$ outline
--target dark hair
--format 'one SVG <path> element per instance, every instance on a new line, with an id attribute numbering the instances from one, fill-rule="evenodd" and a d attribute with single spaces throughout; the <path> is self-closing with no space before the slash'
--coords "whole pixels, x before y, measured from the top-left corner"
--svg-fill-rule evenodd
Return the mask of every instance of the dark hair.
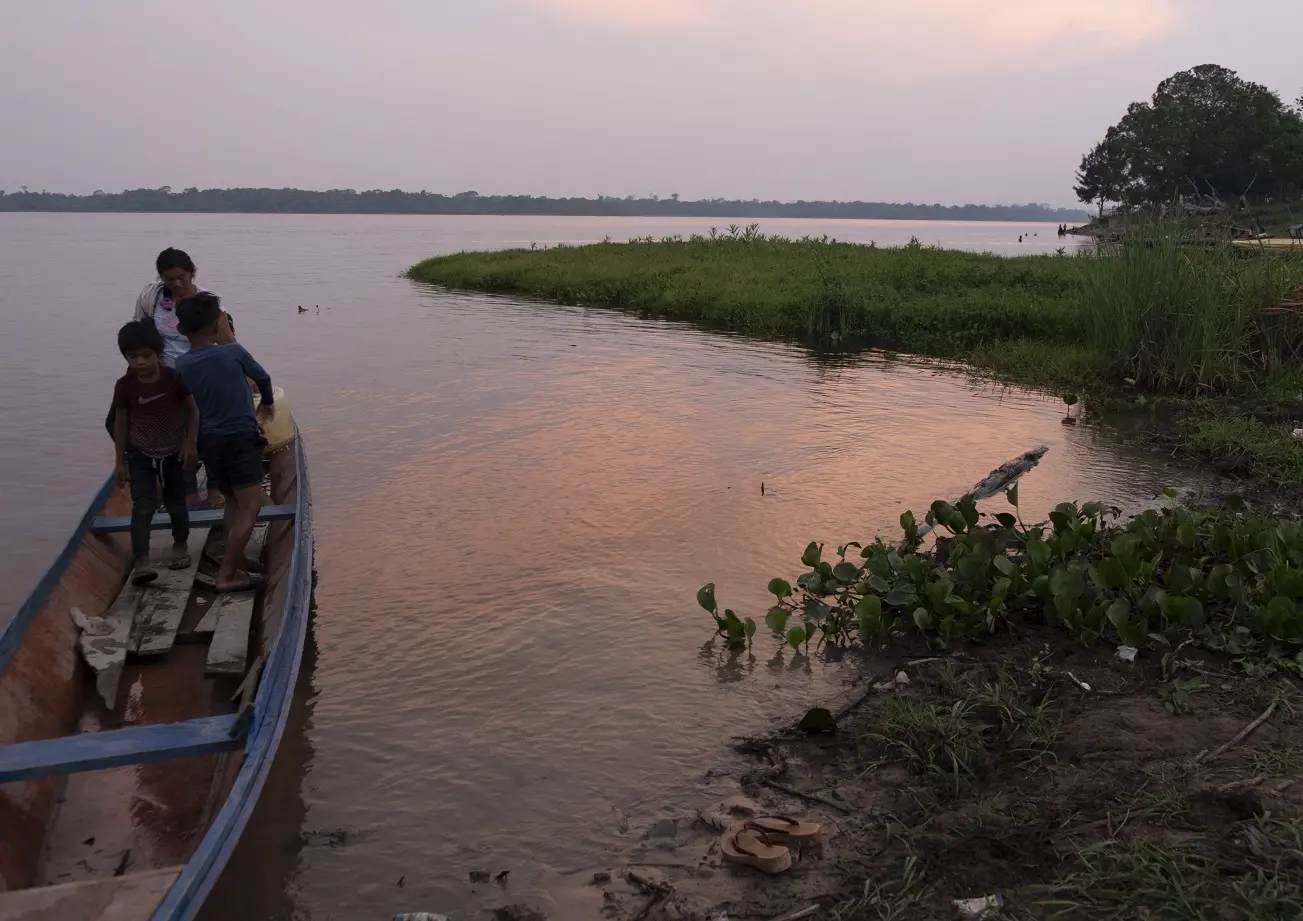
<path id="1" fill-rule="evenodd" d="M 196 271 L 196 267 L 188 254 L 178 249 L 170 247 L 160 252 L 156 260 L 156 272 L 160 277 L 164 272 L 173 269 L 180 268 L 193 275 Z"/>
<path id="2" fill-rule="evenodd" d="M 175 311 L 178 321 L 178 328 L 181 333 L 188 336 L 202 332 L 216 326 L 221 314 L 220 298 L 216 295 L 208 292 L 202 292 L 183 299 L 176 306 Z"/>
<path id="3" fill-rule="evenodd" d="M 118 334 L 118 346 L 120 351 L 124 356 L 129 352 L 145 349 L 149 349 L 160 355 L 164 353 L 164 340 L 152 319 L 143 319 L 129 322 L 122 327 Z"/>

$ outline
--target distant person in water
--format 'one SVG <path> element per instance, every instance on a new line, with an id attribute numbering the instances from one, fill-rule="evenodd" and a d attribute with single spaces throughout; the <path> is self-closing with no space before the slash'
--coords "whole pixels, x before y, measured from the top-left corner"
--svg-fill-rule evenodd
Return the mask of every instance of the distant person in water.
<path id="1" fill-rule="evenodd" d="M 220 491 L 226 503 L 223 526 L 227 536 L 222 561 L 214 581 L 218 592 L 254 591 L 264 583 L 263 577 L 250 571 L 251 563 L 244 555 L 263 500 L 263 450 L 266 444 L 258 423 L 270 416 L 274 400 L 270 376 L 239 343 L 221 341 L 222 312 L 218 296 L 204 292 L 183 299 L 176 307 L 179 329 L 188 339 L 189 349 L 177 359 L 177 373 L 193 395 L 199 411 L 199 450 L 208 473 L 209 486 Z M 253 381 L 260 394 L 260 404 L 255 414 L 246 378 Z"/>
<path id="2" fill-rule="evenodd" d="M 198 413 L 195 401 L 174 370 L 162 364 L 164 340 L 150 319 L 129 321 L 118 333 L 118 348 L 128 364 L 128 373 L 116 382 L 113 398 L 114 418 L 115 476 L 119 487 L 129 484 L 132 498 L 131 535 L 134 584 L 144 584 L 158 578 L 149 558 L 152 518 L 161 503 L 169 512 L 173 541 L 169 569 L 184 569 L 192 563 L 187 548 L 189 533 L 185 470 L 196 466 Z M 159 480 L 162 484 L 162 502 L 159 498 Z"/>

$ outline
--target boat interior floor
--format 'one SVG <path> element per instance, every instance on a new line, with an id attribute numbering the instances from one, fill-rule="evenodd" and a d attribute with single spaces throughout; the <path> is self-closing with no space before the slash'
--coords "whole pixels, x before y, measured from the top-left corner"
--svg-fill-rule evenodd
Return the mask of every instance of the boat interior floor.
<path id="1" fill-rule="evenodd" d="M 0 894 L 0 921 L 33 921 L 37 918 L 117 917 L 108 906 L 135 905 L 164 893 L 195 849 L 225 796 L 232 760 L 238 765 L 239 743 L 232 728 L 248 651 L 260 641 L 255 608 L 261 608 L 261 595 L 219 595 L 204 587 L 202 577 L 216 570 L 210 557 L 222 556 L 222 533 L 203 527 L 192 529 L 189 547 L 194 564 L 187 570 L 169 571 L 171 532 L 156 519 L 150 555 L 160 566 L 158 581 L 139 587 L 127 580 L 101 620 L 83 615 L 80 665 L 88 674 L 72 736 L 0 747 L 0 784 L 26 769 L 30 776 L 47 776 L 54 784 L 54 801 L 31 888 Z M 186 723 L 150 733 L 118 732 L 169 723 Z M 121 742 L 126 754 L 113 763 L 113 739 Z M 265 523 L 255 532 L 260 540 L 267 531 Z M 251 542 L 250 557 L 262 549 Z M 125 616 L 131 628 L 118 623 Z"/>

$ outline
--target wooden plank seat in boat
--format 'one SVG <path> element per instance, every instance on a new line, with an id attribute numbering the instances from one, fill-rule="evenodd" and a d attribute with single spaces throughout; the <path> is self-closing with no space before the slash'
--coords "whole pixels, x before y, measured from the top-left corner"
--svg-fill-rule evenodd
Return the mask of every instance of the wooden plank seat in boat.
<path id="1" fill-rule="evenodd" d="M 0 921 L 69 921 L 92 918 L 101 921 L 131 921 L 149 915 L 181 873 L 182 867 L 170 867 L 101 879 L 81 881 L 0 893 Z"/>
<path id="2" fill-rule="evenodd" d="M 95 533 L 118 533 L 130 531 L 131 517 L 127 516 L 97 517 L 92 520 L 90 530 Z M 221 522 L 224 514 L 222 509 L 194 509 L 189 512 L 189 522 L 191 527 L 198 528 L 213 527 Z M 295 519 L 296 508 L 292 505 L 264 505 L 259 513 L 258 520 L 266 522 Z M 154 517 L 151 524 L 151 530 L 165 530 L 170 528 L 170 516 L 164 511 L 159 511 Z"/>
<path id="3" fill-rule="evenodd" d="M 0 746 L 0 784 L 49 776 L 190 757 L 232 750 L 242 745 L 241 733 L 235 731 L 237 724 L 236 713 L 177 722 L 152 724 Z"/>

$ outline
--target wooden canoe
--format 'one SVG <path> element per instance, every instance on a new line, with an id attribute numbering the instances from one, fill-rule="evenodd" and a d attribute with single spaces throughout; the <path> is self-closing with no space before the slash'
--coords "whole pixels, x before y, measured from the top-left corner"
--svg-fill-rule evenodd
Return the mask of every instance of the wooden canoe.
<path id="1" fill-rule="evenodd" d="M 219 876 L 254 808 L 284 731 L 307 633 L 313 560 L 309 483 L 303 441 L 298 439 L 268 458 L 267 492 L 258 533 L 268 583 L 253 597 L 205 591 L 199 546 L 220 552 L 210 530 L 221 512 L 191 513 L 193 569 L 164 575 L 150 587 L 128 585 L 130 498 L 109 479 L 96 496 L 62 552 L 0 634 L 0 921 L 185 921 L 194 917 Z M 167 516 L 155 516 L 154 551 L 170 546 Z"/>
<path id="2" fill-rule="evenodd" d="M 1303 239 L 1296 239 L 1284 237 L 1274 238 L 1248 239 L 1233 240 L 1231 245 L 1239 249 L 1250 250 L 1257 249 L 1273 251 L 1288 250 L 1303 251 Z"/>

